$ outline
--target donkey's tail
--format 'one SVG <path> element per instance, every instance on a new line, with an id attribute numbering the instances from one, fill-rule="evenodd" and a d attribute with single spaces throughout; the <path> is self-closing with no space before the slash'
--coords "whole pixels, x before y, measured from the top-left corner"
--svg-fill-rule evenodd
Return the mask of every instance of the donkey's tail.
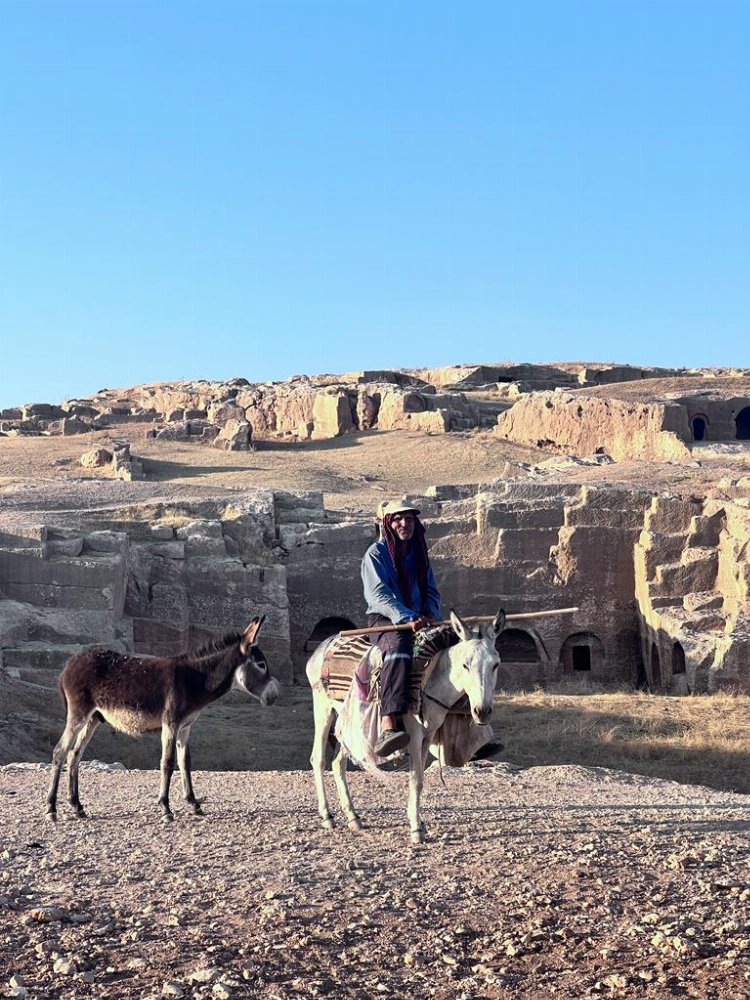
<path id="1" fill-rule="evenodd" d="M 68 700 L 65 691 L 63 683 L 63 677 L 62 673 L 58 679 L 58 691 L 63 704 L 67 713 L 68 704 Z"/>

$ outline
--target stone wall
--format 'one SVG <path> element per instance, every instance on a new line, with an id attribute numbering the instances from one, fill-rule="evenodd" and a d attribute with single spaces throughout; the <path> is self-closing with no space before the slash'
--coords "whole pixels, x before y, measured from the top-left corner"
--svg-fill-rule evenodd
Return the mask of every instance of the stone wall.
<path id="1" fill-rule="evenodd" d="M 467 614 L 522 613 L 578 606 L 576 614 L 514 621 L 501 638 L 501 685 L 509 689 L 539 685 L 564 677 L 587 678 L 620 686 L 645 681 L 653 690 L 702 691 L 731 686 L 750 691 L 750 502 L 667 496 L 635 488 L 532 481 L 522 478 L 466 487 L 435 487 L 427 496 L 406 498 L 421 508 L 445 609 Z M 276 675 L 287 682 L 300 678 L 312 647 L 333 630 L 366 622 L 360 575 L 361 556 L 376 536 L 374 517 L 326 511 L 321 492 L 292 493 L 271 489 L 250 492 L 232 501 L 202 500 L 145 503 L 124 508 L 49 515 L 51 523 L 0 535 L 0 651 L 2 668 L 23 679 L 51 685 L 68 655 L 95 642 L 138 653 L 175 654 L 222 632 L 243 628 L 254 614 L 267 615 L 261 640 Z"/>

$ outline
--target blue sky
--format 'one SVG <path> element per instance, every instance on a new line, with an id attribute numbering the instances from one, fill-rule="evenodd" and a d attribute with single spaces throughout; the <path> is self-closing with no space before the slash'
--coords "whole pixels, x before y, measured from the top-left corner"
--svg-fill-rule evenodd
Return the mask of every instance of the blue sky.
<path id="1" fill-rule="evenodd" d="M 36 400 L 56 401 L 108 387 L 175 378 L 279 379 L 295 374 L 484 361 L 605 360 L 675 366 L 750 365 L 750 5 L 743 2 L 481 2 L 319 0 L 252 2 L 4 0 L 0 4 L 0 407 Z"/>

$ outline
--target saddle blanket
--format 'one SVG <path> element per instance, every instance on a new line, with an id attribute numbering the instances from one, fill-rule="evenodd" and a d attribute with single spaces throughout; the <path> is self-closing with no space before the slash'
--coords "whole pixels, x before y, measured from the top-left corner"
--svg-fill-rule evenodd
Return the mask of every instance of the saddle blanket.
<path id="1" fill-rule="evenodd" d="M 331 641 L 325 652 L 321 672 L 321 682 L 333 700 L 343 702 L 355 682 L 362 701 L 377 701 L 379 676 L 382 668 L 382 652 L 371 643 L 368 636 L 339 636 Z M 438 626 L 424 631 L 416 636 L 410 679 L 411 711 L 419 711 L 421 703 L 421 693 L 429 665 L 433 657 L 442 650 L 458 642 L 458 637 L 449 626 Z"/>

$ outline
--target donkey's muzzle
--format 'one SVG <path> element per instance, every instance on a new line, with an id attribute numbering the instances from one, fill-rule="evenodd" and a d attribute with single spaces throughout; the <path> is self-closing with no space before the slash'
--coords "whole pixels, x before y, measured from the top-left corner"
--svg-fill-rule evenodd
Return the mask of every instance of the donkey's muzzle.
<path id="1" fill-rule="evenodd" d="M 274 703 L 279 698 L 280 690 L 278 683 L 275 679 L 271 679 L 262 692 L 260 697 L 260 701 L 263 706 L 268 706 Z"/>
<path id="2" fill-rule="evenodd" d="M 472 714 L 476 723 L 483 725 L 487 723 L 492 715 L 492 705 L 488 706 L 483 706 L 472 709 Z"/>

